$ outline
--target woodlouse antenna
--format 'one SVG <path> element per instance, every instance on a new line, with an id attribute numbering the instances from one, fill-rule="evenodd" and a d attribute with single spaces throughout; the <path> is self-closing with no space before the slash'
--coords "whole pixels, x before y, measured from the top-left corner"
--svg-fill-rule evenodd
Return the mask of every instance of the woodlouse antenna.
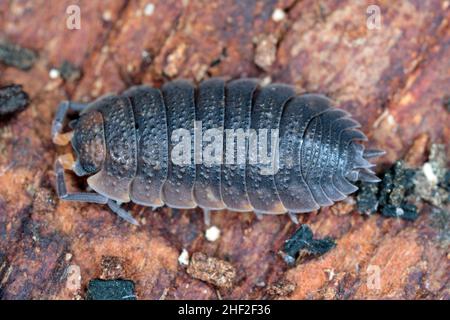
<path id="1" fill-rule="evenodd" d="M 73 131 L 68 132 L 66 133 L 62 133 L 67 116 L 70 111 L 74 111 L 79 112 L 85 108 L 86 104 L 75 103 L 68 101 L 62 101 L 59 105 L 52 124 L 52 128 L 51 133 L 53 142 L 58 145 L 62 145 L 63 146 L 68 144 L 71 140 L 73 136 Z"/>

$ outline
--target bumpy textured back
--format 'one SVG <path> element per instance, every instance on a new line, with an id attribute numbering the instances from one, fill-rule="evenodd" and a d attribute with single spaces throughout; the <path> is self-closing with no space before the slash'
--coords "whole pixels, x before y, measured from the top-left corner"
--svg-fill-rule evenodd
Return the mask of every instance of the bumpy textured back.
<path id="1" fill-rule="evenodd" d="M 367 139 L 363 133 L 357 129 L 360 125 L 345 111 L 334 108 L 330 100 L 320 95 L 309 94 L 297 96 L 292 87 L 281 84 L 272 84 L 261 88 L 255 79 L 241 79 L 227 82 L 219 77 L 203 81 L 197 89 L 189 81 L 179 80 L 168 83 L 160 90 L 145 86 L 133 87 L 119 96 L 109 96 L 96 101 L 83 116 L 87 119 L 90 113 L 103 116 L 106 155 L 103 166 L 87 180 L 93 189 L 109 198 L 123 202 L 131 201 L 148 206 L 160 206 L 165 204 L 175 208 L 192 208 L 199 206 L 207 210 L 227 209 L 272 214 L 309 212 L 343 199 L 358 188 L 352 183 L 358 179 L 377 183 L 377 178 L 371 170 L 372 165 L 367 159 L 380 154 L 367 150 L 357 141 Z M 251 148 L 250 138 L 239 144 L 236 139 L 236 130 L 271 141 L 271 131 L 278 129 L 275 144 L 268 144 L 267 153 L 272 162 L 254 162 L 253 156 L 261 151 Z M 192 157 L 190 162 L 181 165 L 172 161 L 172 152 L 182 137 L 178 136 L 177 129 L 184 129 L 188 134 Z M 197 162 L 204 152 L 211 152 L 201 139 L 197 141 L 195 133 L 202 134 L 213 128 L 221 134 L 204 139 L 218 143 L 223 147 L 219 153 L 214 149 L 214 163 Z M 228 150 L 231 141 L 234 149 Z M 231 137 L 226 133 L 233 129 Z M 200 124 L 197 128 L 194 121 Z"/>

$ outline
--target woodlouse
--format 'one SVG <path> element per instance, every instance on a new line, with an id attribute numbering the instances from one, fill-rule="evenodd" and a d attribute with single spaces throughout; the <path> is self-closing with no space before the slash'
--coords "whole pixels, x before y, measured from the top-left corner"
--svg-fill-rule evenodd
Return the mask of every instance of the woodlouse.
<path id="1" fill-rule="evenodd" d="M 366 150 L 358 141 L 368 140 L 357 128 L 361 126 L 347 112 L 333 107 L 331 100 L 321 95 L 311 94 L 297 95 L 292 87 L 284 84 L 272 84 L 260 87 L 255 79 L 239 79 L 228 82 L 220 77 L 203 81 L 196 89 L 188 80 L 177 80 L 165 84 L 161 90 L 145 86 L 132 87 L 122 94 L 102 97 L 86 105 L 67 101 L 60 104 L 52 126 L 53 141 L 62 146 L 71 142 L 76 155 L 76 161 L 69 155 L 60 156 L 55 165 L 58 196 L 64 200 L 108 204 L 112 210 L 131 223 L 137 223 L 128 212 L 121 208 L 119 204 L 132 201 L 145 206 L 159 207 L 165 204 L 174 208 L 203 208 L 207 218 L 209 210 L 253 211 L 257 214 L 277 214 L 288 213 L 295 222 L 297 213 L 309 212 L 341 200 L 358 189 L 352 182 L 359 180 L 374 182 L 380 181 L 371 169 L 372 165 L 367 159 L 383 155 L 380 150 Z M 180 127 L 195 137 L 197 128 L 204 132 L 216 128 L 220 134 L 209 140 L 219 144 L 221 149 L 213 155 L 220 160 L 218 164 L 197 162 L 192 159 L 181 165 L 172 160 L 178 142 L 175 138 Z M 267 174 L 268 162 L 250 161 L 255 151 L 250 142 L 251 132 L 260 133 L 264 129 L 274 130 L 277 134 L 274 144 L 268 146 L 270 156 L 277 169 Z M 94 192 L 68 193 L 64 182 L 64 169 L 71 169 L 79 176 L 88 176 L 88 185 Z M 238 158 L 244 153 L 244 162 L 229 163 L 225 160 L 227 135 L 230 131 L 247 133 L 245 143 L 230 151 Z M 79 112 L 79 117 L 69 124 L 74 131 L 62 133 L 66 116 L 69 111 Z M 199 146 L 194 140 L 187 146 L 193 150 Z M 257 136 L 257 149 L 263 145 Z M 201 145 L 200 152 L 205 152 L 206 146 Z M 200 128 L 194 126 L 200 120 Z"/>

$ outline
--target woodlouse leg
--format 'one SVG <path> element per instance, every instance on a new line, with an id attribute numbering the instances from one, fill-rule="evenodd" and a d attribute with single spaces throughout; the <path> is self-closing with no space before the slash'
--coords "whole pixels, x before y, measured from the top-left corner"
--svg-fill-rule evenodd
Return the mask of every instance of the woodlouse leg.
<path id="1" fill-rule="evenodd" d="M 153 212 L 154 211 L 155 211 L 164 206 L 161 205 L 159 206 L 153 206 L 151 207 Z"/>
<path id="2" fill-rule="evenodd" d="M 92 203 L 105 204 L 108 202 L 108 198 L 104 197 L 104 196 L 97 193 L 83 192 L 68 193 L 65 180 L 64 170 L 63 163 L 62 165 L 59 158 L 55 161 L 56 185 L 56 190 L 59 198 L 63 200 L 69 201 L 86 202 Z"/>
<path id="3" fill-rule="evenodd" d="M 206 226 L 210 226 L 211 224 L 211 217 L 210 210 L 206 209 L 203 209 L 203 213 L 204 223 Z"/>
<path id="4" fill-rule="evenodd" d="M 130 213 L 122 208 L 121 208 L 120 204 L 112 200 L 108 200 L 107 204 L 110 209 L 120 217 L 130 223 L 134 225 L 139 226 L 139 225 L 138 221 L 134 219 Z"/>
<path id="5" fill-rule="evenodd" d="M 73 132 L 63 133 L 62 132 L 67 114 L 70 111 L 80 112 L 82 110 L 87 106 L 84 104 L 67 101 L 62 101 L 59 105 L 52 124 L 52 128 L 51 133 L 53 142 L 58 145 L 67 145 L 70 141 L 73 135 Z"/>
<path id="6" fill-rule="evenodd" d="M 255 215 L 258 220 L 262 220 L 263 218 L 263 214 L 264 216 L 263 212 L 262 212 L 255 210 L 254 209 L 254 213 Z"/>
<path id="7" fill-rule="evenodd" d="M 296 213 L 292 212 L 288 212 L 288 215 L 292 222 L 297 225 L 299 224 L 299 221 L 297 216 Z"/>

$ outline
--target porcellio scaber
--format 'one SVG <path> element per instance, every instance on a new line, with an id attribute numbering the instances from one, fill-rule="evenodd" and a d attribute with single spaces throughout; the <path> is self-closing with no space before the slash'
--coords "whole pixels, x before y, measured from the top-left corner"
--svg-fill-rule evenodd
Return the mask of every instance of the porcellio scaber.
<path id="1" fill-rule="evenodd" d="M 294 221 L 295 214 L 313 211 L 341 200 L 358 189 L 353 182 L 360 180 L 374 183 L 380 181 L 371 169 L 374 165 L 367 160 L 384 154 L 378 150 L 366 150 L 360 142 L 368 139 L 359 129 L 360 125 L 347 112 L 337 108 L 325 96 L 314 94 L 297 95 L 293 87 L 282 84 L 259 85 L 255 79 L 242 79 L 226 81 L 220 77 L 202 81 L 196 88 L 190 81 L 178 80 L 167 83 L 160 89 L 144 86 L 133 87 L 119 95 L 104 96 L 88 104 L 83 104 L 66 101 L 60 104 L 52 126 L 52 136 L 55 143 L 61 145 L 71 142 L 75 156 L 75 161 L 71 154 L 60 156 L 55 164 L 57 194 L 64 200 L 107 204 L 117 214 L 131 223 L 138 224 L 131 214 L 119 206 L 123 203 L 132 202 L 145 206 L 158 207 L 165 205 L 174 208 L 202 208 L 208 217 L 208 211 L 225 209 L 242 212 L 253 211 L 257 214 L 289 214 Z M 235 131 L 260 133 L 262 128 L 277 132 L 275 144 L 269 145 L 271 157 L 276 165 L 276 170 L 265 172 L 268 164 L 251 161 L 253 152 L 260 151 L 252 148 L 248 140 L 233 151 L 233 155 L 244 157 L 240 163 L 229 163 L 225 159 L 227 137 L 224 132 Z M 208 139 L 221 146 L 214 154 L 217 163 L 188 161 L 180 165 L 172 157 L 179 141 L 177 135 L 180 128 L 195 137 L 196 129 L 205 133 L 214 128 L 221 134 Z M 73 170 L 77 176 L 88 176 L 87 182 L 92 191 L 69 193 L 65 186 L 64 169 Z M 63 133 L 68 112 L 77 112 L 79 116 L 68 124 L 74 130 Z M 195 141 L 189 140 L 189 149 L 199 148 Z M 208 146 L 201 145 L 200 153 Z"/>

